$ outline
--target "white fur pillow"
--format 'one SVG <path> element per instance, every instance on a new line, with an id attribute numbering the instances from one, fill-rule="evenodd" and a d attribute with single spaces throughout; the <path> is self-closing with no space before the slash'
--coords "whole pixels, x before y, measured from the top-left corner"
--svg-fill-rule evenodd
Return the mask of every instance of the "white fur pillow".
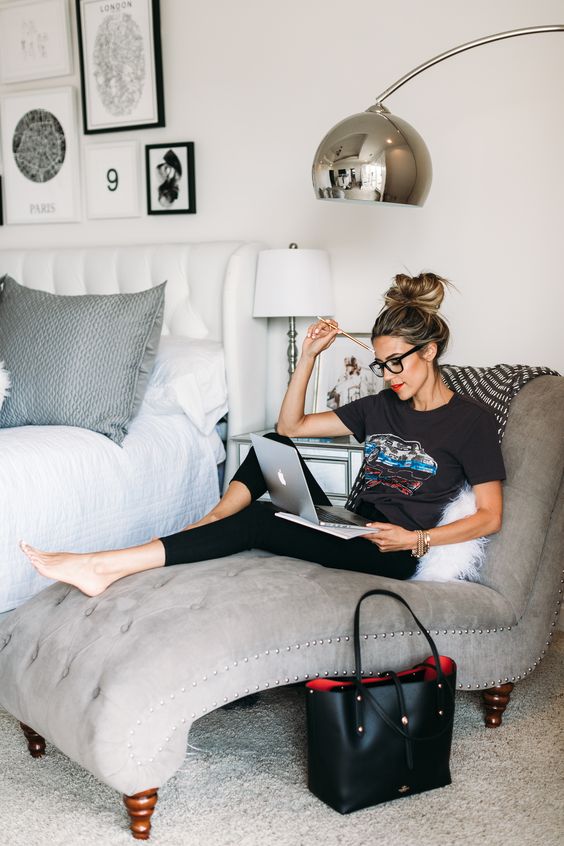
<path id="1" fill-rule="evenodd" d="M 444 581 L 459 579 L 474 581 L 479 580 L 479 571 L 484 561 L 486 553 L 487 537 L 482 537 L 471 541 L 433 547 L 419 560 L 416 572 L 411 580 Z M 476 512 L 476 504 L 474 492 L 469 485 L 465 485 L 456 498 L 445 507 L 441 519 L 437 525 L 444 525 L 472 514 Z"/>
<path id="2" fill-rule="evenodd" d="M 0 406 L 1 408 L 4 399 L 7 394 L 10 387 L 10 378 L 8 372 L 4 368 L 4 362 L 0 362 Z"/>

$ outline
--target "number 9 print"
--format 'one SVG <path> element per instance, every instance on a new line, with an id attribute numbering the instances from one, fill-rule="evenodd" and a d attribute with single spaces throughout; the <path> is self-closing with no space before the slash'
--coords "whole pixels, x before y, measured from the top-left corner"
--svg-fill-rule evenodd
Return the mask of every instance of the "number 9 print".
<path id="1" fill-rule="evenodd" d="M 109 168 L 106 173 L 107 185 L 107 189 L 112 192 L 116 191 L 118 187 L 119 183 L 119 176 L 118 171 L 114 168 Z"/>

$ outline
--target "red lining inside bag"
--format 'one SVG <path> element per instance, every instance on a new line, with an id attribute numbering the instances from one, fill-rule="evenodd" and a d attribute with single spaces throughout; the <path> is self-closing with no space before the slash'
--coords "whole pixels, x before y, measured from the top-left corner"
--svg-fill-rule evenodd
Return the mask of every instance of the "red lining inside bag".
<path id="1" fill-rule="evenodd" d="M 319 691 L 329 691 L 346 687 L 352 687 L 354 682 L 344 679 L 339 679 L 319 678 L 306 683 L 306 687 Z M 436 670 L 431 666 L 424 666 L 423 663 L 397 673 L 398 678 L 423 670 L 423 681 L 431 681 L 436 679 L 437 675 Z M 439 656 L 440 664 L 442 670 L 445 676 L 451 675 L 454 671 L 456 667 L 455 663 L 452 659 L 445 656 Z M 363 678 L 361 683 L 376 683 L 382 681 L 386 681 L 388 677 L 384 675 L 377 677 Z M 431 656 L 425 660 L 424 664 L 435 664 L 434 657 Z"/>

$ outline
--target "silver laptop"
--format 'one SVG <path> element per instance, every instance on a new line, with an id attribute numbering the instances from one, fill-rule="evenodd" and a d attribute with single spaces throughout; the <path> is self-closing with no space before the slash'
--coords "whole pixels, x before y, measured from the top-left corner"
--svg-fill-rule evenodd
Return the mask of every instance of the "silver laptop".
<path id="1" fill-rule="evenodd" d="M 363 526 L 370 521 L 353 513 L 342 506 L 334 506 L 330 505 L 316 506 L 313 502 L 301 464 L 298 453 L 293 447 L 255 434 L 251 434 L 252 443 L 272 501 L 279 508 L 322 526 L 336 527 Z"/>

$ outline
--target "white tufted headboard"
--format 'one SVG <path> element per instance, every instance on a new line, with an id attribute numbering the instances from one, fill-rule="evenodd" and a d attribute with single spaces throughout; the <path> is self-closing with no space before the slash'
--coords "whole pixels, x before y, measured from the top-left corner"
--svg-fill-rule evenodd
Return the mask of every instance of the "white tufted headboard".
<path id="1" fill-rule="evenodd" d="M 266 320 L 252 317 L 256 264 L 260 244 L 236 242 L 206 242 L 198 243 L 50 249 L 0 250 L 0 277 L 6 272 L 22 285 L 61 294 L 105 294 L 143 290 L 167 280 L 163 333 L 222 341 L 225 351 L 229 408 L 227 436 L 264 428 L 266 409 Z M 235 450 L 228 444 L 226 479 L 234 472 Z"/>

